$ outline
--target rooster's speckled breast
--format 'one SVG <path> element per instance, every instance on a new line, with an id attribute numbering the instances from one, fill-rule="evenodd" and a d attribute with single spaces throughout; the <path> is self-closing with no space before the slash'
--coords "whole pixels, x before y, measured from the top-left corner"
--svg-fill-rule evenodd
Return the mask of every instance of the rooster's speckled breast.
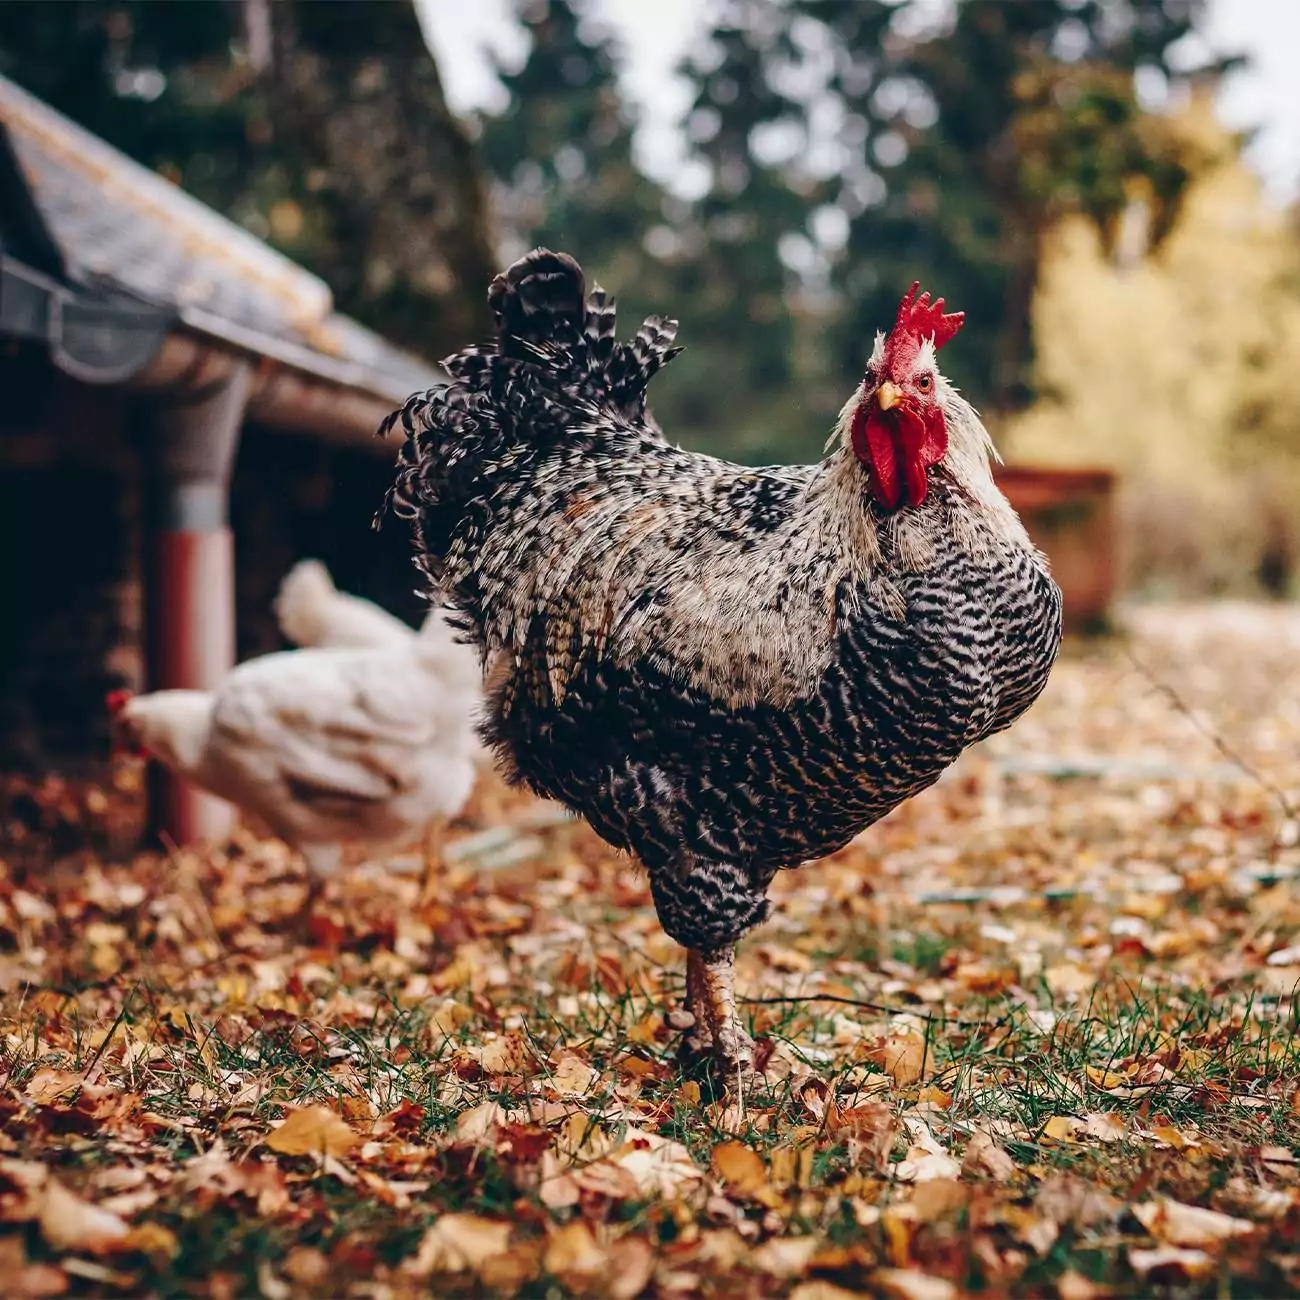
<path id="1" fill-rule="evenodd" d="M 856 613 L 841 618 L 836 654 L 815 691 L 785 707 L 723 703 L 645 663 L 621 666 L 598 660 L 583 665 L 559 707 L 517 696 L 505 717 L 495 708 L 486 730 L 525 784 L 583 814 L 606 840 L 636 853 L 652 870 L 682 857 L 747 862 L 759 877 L 831 853 L 910 796 L 931 785 L 967 746 L 1012 723 L 1043 690 L 1060 643 L 1062 598 L 1040 555 L 1008 544 L 982 561 L 954 547 L 925 572 L 894 578 L 907 609 L 900 619 L 864 599 Z"/>

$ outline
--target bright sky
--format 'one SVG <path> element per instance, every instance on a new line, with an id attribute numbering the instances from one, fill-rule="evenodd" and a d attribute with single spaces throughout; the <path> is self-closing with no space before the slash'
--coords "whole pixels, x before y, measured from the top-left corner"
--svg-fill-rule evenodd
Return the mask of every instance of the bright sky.
<path id="1" fill-rule="evenodd" d="M 1280 204 L 1300 196 L 1300 0 L 1211 0 L 1206 38 L 1213 51 L 1247 53 L 1252 66 L 1228 79 L 1220 103 L 1224 122 L 1237 129 L 1259 129 L 1247 157 L 1266 182 L 1269 195 Z M 619 34 L 625 53 L 623 80 L 626 93 L 640 108 L 642 124 L 637 141 L 640 164 L 659 180 L 681 186 L 684 151 L 677 127 L 689 103 L 689 87 L 673 75 L 674 67 L 703 28 L 710 6 L 697 0 L 588 0 L 589 11 Z M 515 0 L 418 0 L 428 35 L 436 53 L 451 106 L 461 112 L 499 107 L 505 95 L 493 72 L 490 51 L 510 67 L 525 58 L 528 39 L 514 18 Z M 927 0 L 941 11 L 943 0 Z"/>

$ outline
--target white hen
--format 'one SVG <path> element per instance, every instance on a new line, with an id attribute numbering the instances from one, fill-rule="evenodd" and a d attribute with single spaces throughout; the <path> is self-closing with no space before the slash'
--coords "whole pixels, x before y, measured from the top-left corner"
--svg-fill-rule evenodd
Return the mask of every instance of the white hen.
<path id="1" fill-rule="evenodd" d="M 382 646 L 288 650 L 241 663 L 214 692 L 175 690 L 120 697 L 113 702 L 120 739 L 259 818 L 305 856 L 315 887 L 338 869 L 344 844 L 360 845 L 375 852 L 415 843 L 432 824 L 457 815 L 473 787 L 479 746 L 474 730 L 482 683 L 476 658 L 435 610 L 418 634 Z"/>
<path id="2" fill-rule="evenodd" d="M 317 559 L 305 559 L 295 565 L 282 581 L 274 606 L 279 627 L 285 638 L 300 647 L 342 648 L 408 644 L 416 634 L 408 625 L 373 602 L 338 590 L 326 566 Z M 435 610 L 429 617 L 441 618 Z"/>

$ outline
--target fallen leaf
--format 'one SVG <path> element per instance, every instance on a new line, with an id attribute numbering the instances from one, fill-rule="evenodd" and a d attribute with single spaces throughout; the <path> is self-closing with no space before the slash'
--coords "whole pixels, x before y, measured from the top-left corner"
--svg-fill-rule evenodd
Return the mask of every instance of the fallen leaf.
<path id="1" fill-rule="evenodd" d="M 819 1244 L 815 1237 L 777 1237 L 766 1242 L 753 1252 L 751 1259 L 753 1267 L 772 1276 L 784 1279 L 798 1275 L 806 1269 L 808 1262 L 816 1252 Z"/>
<path id="2" fill-rule="evenodd" d="M 582 1096 L 589 1092 L 599 1077 L 598 1072 L 574 1052 L 564 1052 L 552 1065 L 551 1070 L 550 1085 L 562 1096 Z"/>
<path id="3" fill-rule="evenodd" d="M 761 1158 L 750 1148 L 738 1142 L 725 1142 L 714 1148 L 712 1156 L 714 1170 L 725 1182 L 731 1192 L 770 1206 L 780 1203 L 780 1196 L 772 1185 L 768 1171 Z"/>
<path id="4" fill-rule="evenodd" d="M 988 1177 L 1000 1182 L 1009 1179 L 1015 1171 L 1015 1162 L 1006 1151 L 1002 1149 L 988 1133 L 976 1130 L 967 1144 L 962 1160 L 961 1171 L 965 1177 Z"/>
<path id="5" fill-rule="evenodd" d="M 24 1089 L 24 1095 L 38 1104 L 47 1105 L 80 1089 L 84 1082 L 84 1075 L 80 1072 L 72 1072 L 46 1068 L 42 1068 L 34 1073 L 28 1081 Z"/>
<path id="6" fill-rule="evenodd" d="M 1213 1248 L 1228 1240 L 1251 1235 L 1256 1231 L 1252 1222 L 1209 1209 L 1187 1205 L 1167 1198 L 1160 1198 L 1133 1207 L 1132 1213 L 1149 1233 L 1163 1243 L 1182 1247 Z"/>
<path id="7" fill-rule="evenodd" d="M 421 1276 L 437 1273 L 471 1271 L 479 1274 L 490 1261 L 507 1250 L 512 1227 L 510 1223 L 465 1213 L 454 1213 L 441 1216 L 425 1233 L 410 1270 Z"/>
<path id="8" fill-rule="evenodd" d="M 55 1249 L 101 1254 L 121 1249 L 131 1231 L 123 1219 L 80 1198 L 52 1177 L 45 1186 L 39 1214 L 39 1224 L 46 1241 Z"/>
<path id="9" fill-rule="evenodd" d="M 335 1111 L 321 1105 L 312 1105 L 292 1111 L 284 1122 L 265 1138 L 265 1145 L 275 1151 L 285 1155 L 344 1156 L 361 1144 L 362 1140 Z"/>
<path id="10" fill-rule="evenodd" d="M 607 1266 L 608 1253 L 596 1241 L 591 1229 L 583 1219 L 575 1219 L 557 1230 L 549 1237 L 543 1257 L 543 1267 L 570 1289 L 583 1293 L 600 1280 L 608 1281 Z"/>
<path id="11" fill-rule="evenodd" d="M 960 1293 L 955 1285 L 947 1280 L 915 1269 L 878 1269 L 871 1276 L 871 1281 L 881 1294 L 892 1300 L 955 1300 Z"/>
<path id="12" fill-rule="evenodd" d="M 1123 1118 L 1114 1112 L 1100 1112 L 1084 1115 L 1082 1125 L 1082 1132 L 1104 1143 L 1120 1141 L 1127 1135 L 1127 1127 Z"/>
<path id="13" fill-rule="evenodd" d="M 1215 1271 L 1216 1263 L 1213 1257 L 1205 1251 L 1168 1246 L 1154 1249 L 1130 1248 L 1128 1252 L 1129 1263 L 1136 1273 L 1145 1279 L 1167 1285 L 1204 1278 Z"/>
<path id="14" fill-rule="evenodd" d="M 818 1279 L 802 1283 L 794 1288 L 789 1295 L 789 1300 L 861 1300 L 861 1293 L 847 1290 L 827 1281 Z"/>
<path id="15" fill-rule="evenodd" d="M 913 1031 L 889 1035 L 869 1053 L 869 1058 L 883 1070 L 898 1087 L 907 1087 L 919 1081 L 927 1071 L 929 1063 L 925 1036 Z"/>

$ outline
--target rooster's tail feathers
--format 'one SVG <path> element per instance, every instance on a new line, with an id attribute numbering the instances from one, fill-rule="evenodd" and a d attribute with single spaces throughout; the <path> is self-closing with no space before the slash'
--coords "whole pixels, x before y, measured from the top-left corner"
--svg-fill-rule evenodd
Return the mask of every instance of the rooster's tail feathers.
<path id="1" fill-rule="evenodd" d="M 574 258 L 539 247 L 494 278 L 487 298 L 499 335 L 496 343 L 468 348 L 442 362 L 449 375 L 472 388 L 490 387 L 502 373 L 502 359 L 541 366 L 553 373 L 570 395 L 613 405 L 628 415 L 643 414 L 645 389 L 653 375 L 683 349 L 673 345 L 678 322 L 655 316 L 646 320 L 630 343 L 616 342 L 616 303 L 598 284 L 587 290 L 585 274 Z"/>
<path id="2" fill-rule="evenodd" d="M 572 342 L 581 334 L 586 322 L 586 286 L 583 271 L 574 258 L 538 247 L 496 276 L 489 287 L 488 302 L 499 333 L 500 355 L 530 359 L 530 345 L 552 345 Z"/>

